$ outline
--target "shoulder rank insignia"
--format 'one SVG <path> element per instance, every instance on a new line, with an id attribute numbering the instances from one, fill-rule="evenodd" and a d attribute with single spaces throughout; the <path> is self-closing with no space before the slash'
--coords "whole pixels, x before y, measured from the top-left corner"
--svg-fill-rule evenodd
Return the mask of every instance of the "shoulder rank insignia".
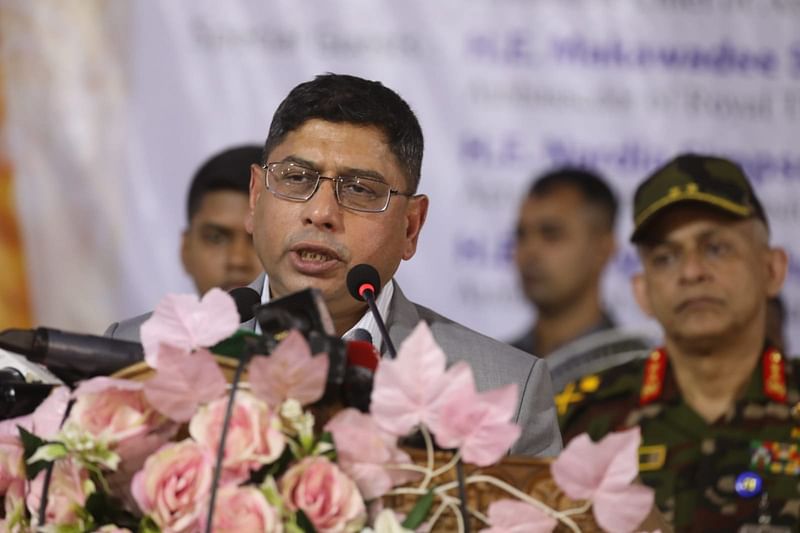
<path id="1" fill-rule="evenodd" d="M 763 380 L 763 388 L 765 395 L 774 401 L 778 402 L 785 403 L 787 398 L 787 392 L 785 362 L 779 351 L 773 348 L 768 348 L 764 353 L 762 358 Z"/>
<path id="2" fill-rule="evenodd" d="M 640 405 L 644 406 L 659 398 L 663 390 L 664 380 L 667 363 L 666 351 L 662 348 L 653 351 L 649 356 L 645 365 L 642 387 L 640 393 Z"/>

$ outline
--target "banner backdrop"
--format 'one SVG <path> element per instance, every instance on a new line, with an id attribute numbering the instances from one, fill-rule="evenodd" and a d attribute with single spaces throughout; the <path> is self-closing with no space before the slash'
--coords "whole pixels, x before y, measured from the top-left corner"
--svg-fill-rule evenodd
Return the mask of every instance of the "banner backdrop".
<path id="1" fill-rule="evenodd" d="M 679 151 L 696 150 L 731 156 L 745 166 L 770 214 L 773 240 L 789 250 L 792 260 L 784 295 L 789 311 L 790 345 L 800 348 L 800 242 L 796 236 L 800 208 L 800 0 L 437 0 L 302 0 L 238 0 L 221 3 L 208 0 L 172 0 L 168 2 L 137 2 L 109 13 L 104 3 L 77 3 L 96 15 L 95 32 L 58 48 L 58 60 L 85 72 L 79 80 L 63 76 L 45 92 L 56 118 L 34 136 L 25 120 L 10 123 L 23 186 L 19 193 L 28 244 L 39 261 L 56 261 L 59 268 L 31 270 L 38 321 L 99 331 L 111 320 L 150 309 L 165 292 L 191 290 L 178 262 L 179 233 L 185 224 L 185 194 L 191 174 L 206 156 L 228 145 L 264 140 L 274 108 L 293 86 L 323 72 L 348 73 L 382 81 L 409 101 L 419 117 L 427 139 L 421 190 L 431 197 L 431 210 L 416 257 L 401 267 L 397 278 L 410 297 L 487 334 L 506 339 L 523 330 L 533 316 L 520 295 L 510 256 L 517 207 L 531 177 L 555 165 L 577 162 L 605 172 L 621 199 L 620 249 L 604 284 L 607 304 L 621 322 L 656 334 L 657 328 L 637 311 L 627 280 L 639 265 L 628 242 L 631 192 L 645 174 Z M 65 237 L 80 229 L 90 234 L 88 249 L 55 252 Z M 74 316 L 77 293 L 91 279 L 88 301 L 98 305 L 93 315 Z M 46 209 L 57 223 L 41 227 L 42 194 L 56 183 L 63 190 Z M 78 149 L 100 157 L 79 169 L 61 165 L 74 159 Z M 32 158 L 45 156 L 54 173 L 38 177 Z M 70 215 L 78 204 L 92 214 L 85 227 Z M 43 138 L 57 151 L 45 155 L 28 150 Z M 49 40 L 55 36 L 37 33 L 19 38 Z M 60 7 L 53 16 L 77 17 Z"/>

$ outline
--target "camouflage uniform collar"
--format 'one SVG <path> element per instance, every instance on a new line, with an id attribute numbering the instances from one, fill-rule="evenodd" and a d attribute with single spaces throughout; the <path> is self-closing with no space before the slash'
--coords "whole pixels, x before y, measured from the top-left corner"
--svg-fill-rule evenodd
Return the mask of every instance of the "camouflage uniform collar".
<path id="1" fill-rule="evenodd" d="M 764 404 L 772 402 L 786 403 L 791 373 L 791 366 L 783 354 L 765 343 L 765 347 L 754 371 L 744 390 L 744 394 L 737 400 L 737 404 L 742 402 Z M 645 404 L 657 402 L 671 404 L 676 404 L 682 401 L 682 395 L 675 378 L 668 357 L 663 357 L 663 363 L 659 363 L 655 354 L 667 355 L 666 349 L 662 347 L 653 351 L 644 365 L 640 403 Z M 657 379 L 659 365 L 663 365 L 662 378 Z M 660 390 L 657 394 L 650 390 L 648 395 L 648 387 L 655 387 Z"/>

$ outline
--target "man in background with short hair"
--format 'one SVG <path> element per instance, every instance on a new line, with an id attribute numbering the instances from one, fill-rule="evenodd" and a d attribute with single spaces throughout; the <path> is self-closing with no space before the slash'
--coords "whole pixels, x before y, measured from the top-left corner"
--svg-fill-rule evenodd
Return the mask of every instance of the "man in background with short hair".
<path id="1" fill-rule="evenodd" d="M 547 359 L 556 391 L 577 377 L 622 363 L 641 354 L 647 347 L 645 338 L 618 330 L 611 315 L 603 306 L 601 288 L 603 274 L 616 249 L 614 230 L 618 202 L 603 177 L 586 169 L 566 167 L 545 174 L 535 180 L 521 206 L 517 225 L 514 257 L 524 293 L 537 311 L 536 321 L 524 335 L 512 342 L 513 346 Z"/>
<path id="2" fill-rule="evenodd" d="M 250 165 L 260 162 L 262 148 L 257 145 L 246 145 L 227 149 L 211 157 L 197 171 L 190 186 L 187 203 L 188 226 L 182 234 L 181 259 L 185 271 L 192 279 L 200 295 L 215 287 L 219 287 L 227 291 L 239 286 L 246 286 L 261 272 L 262 268 L 254 249 L 252 238 L 245 228 L 245 220 L 249 212 Z"/>

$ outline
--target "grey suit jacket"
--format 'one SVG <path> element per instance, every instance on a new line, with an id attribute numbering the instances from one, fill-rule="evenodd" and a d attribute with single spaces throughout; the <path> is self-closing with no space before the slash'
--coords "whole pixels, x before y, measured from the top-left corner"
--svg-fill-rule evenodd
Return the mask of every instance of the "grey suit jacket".
<path id="1" fill-rule="evenodd" d="M 522 429 L 521 435 L 511 451 L 515 454 L 542 456 L 555 456 L 561 449 L 562 443 L 557 421 L 549 372 L 543 360 L 471 330 L 432 311 L 409 301 L 395 282 L 395 289 L 386 320 L 390 338 L 397 347 L 422 319 L 428 324 L 437 342 L 448 357 L 448 366 L 460 360 L 468 362 L 472 367 L 478 390 L 485 390 L 499 387 L 511 383 L 517 383 L 520 397 L 515 419 Z M 110 326 L 106 332 L 106 336 L 139 342 L 139 327 L 150 315 L 146 314 Z M 263 274 L 249 286 L 260 292 L 263 286 Z M 253 329 L 255 320 L 242 324 L 243 328 Z"/>

